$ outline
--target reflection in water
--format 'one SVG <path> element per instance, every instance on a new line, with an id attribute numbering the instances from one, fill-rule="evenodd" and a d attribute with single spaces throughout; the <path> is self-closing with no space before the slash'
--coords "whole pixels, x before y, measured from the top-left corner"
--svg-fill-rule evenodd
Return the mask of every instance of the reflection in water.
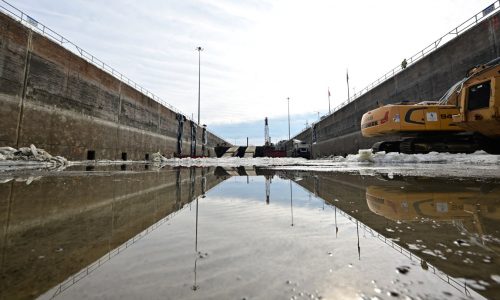
<path id="1" fill-rule="evenodd" d="M 360 225 L 364 231 L 369 233 L 373 237 L 384 243 L 392 248 L 397 252 L 405 256 L 412 261 L 417 260 L 420 264 L 421 268 L 426 271 L 431 270 L 434 275 L 448 284 L 459 291 L 467 296 L 471 296 L 471 293 L 466 283 L 449 276 L 449 275 L 440 270 L 436 267 L 428 263 L 424 260 L 407 249 L 395 243 L 393 239 L 390 239 L 369 227 L 345 212 L 341 210 L 339 210 L 340 215 L 344 216 L 352 222 L 356 223 L 358 243 L 358 257 L 360 261 L 359 233 L 358 229 Z M 397 270 L 399 273 L 406 274 L 410 268 L 406 266 L 398 267 Z"/>
<path id="2" fill-rule="evenodd" d="M 128 170 L 137 172 L 120 172 L 121 166 L 107 167 L 96 167 L 94 172 L 88 172 L 86 165 L 55 173 L 43 173 L 28 176 L 38 180 L 12 180 L 7 184 L 0 184 L 0 199 L 2 235 L 0 245 L 2 249 L 0 291 L 0 299 L 25 298 L 34 298 L 62 281 L 55 293 L 59 293 L 74 283 L 100 267 L 103 263 L 119 254 L 166 222 L 187 203 L 202 192 L 224 180 L 213 175 L 213 171 L 208 172 L 200 187 L 194 187 L 185 179 L 202 177 L 201 170 L 171 169 L 144 172 L 142 166 L 129 165 Z M 188 194 L 183 194 L 182 190 L 190 186 L 193 190 Z M 65 281 L 72 273 L 76 275 Z"/>
<path id="3" fill-rule="evenodd" d="M 338 233 L 339 229 L 337 223 L 337 208 L 338 207 L 334 206 L 335 214 L 334 212 L 335 218 L 335 228 L 336 238 L 338 237 Z"/>
<path id="4" fill-rule="evenodd" d="M 359 234 L 359 227 L 358 220 L 356 220 L 356 227 L 357 239 L 357 243 L 358 257 L 359 261 L 361 259 L 360 254 L 360 249 Z"/>
<path id="5" fill-rule="evenodd" d="M 485 219 L 490 220 L 500 221 L 500 203 L 499 198 L 500 190 L 498 186 L 490 186 L 486 188 L 482 186 L 461 186 L 451 190 L 447 187 L 424 184 L 424 185 L 400 187 L 401 186 L 381 185 L 377 186 L 373 185 L 367 187 L 366 192 L 367 204 L 371 211 L 392 220 L 417 221 L 424 219 L 429 219 L 439 221 L 451 221 L 462 229 L 471 232 L 476 232 L 484 245 L 487 233 L 484 228 Z"/>
<path id="6" fill-rule="evenodd" d="M 392 180 L 343 174 L 280 172 L 247 168 L 206 169 L 202 168 L 166 168 L 158 171 L 122 172 L 87 172 L 86 176 L 68 171 L 53 177 L 43 177 L 27 185 L 23 181 L 0 185 L 0 195 L 6 200 L 0 204 L 6 213 L 0 220 L 3 226 L 1 298 L 33 298 L 53 287 L 48 297 L 55 296 L 71 299 L 93 292 L 103 297 L 156 298 L 161 294 L 175 298 L 190 298 L 197 294 L 202 298 L 256 298 L 265 294 L 267 298 L 319 297 L 318 289 L 329 299 L 338 294 L 360 291 L 368 298 L 386 282 L 385 291 L 394 292 L 399 283 L 402 294 L 403 286 L 422 298 L 443 291 L 470 294 L 469 287 L 455 277 L 472 279 L 472 284 L 481 280 L 488 283 L 483 295 L 494 296 L 499 286 L 491 279 L 498 269 L 498 183 L 488 184 L 461 182 L 459 187 L 455 184 L 396 178 Z M 466 259 L 487 259 L 488 263 L 467 265 Z M 427 282 L 430 272 L 444 281 Z M 433 284 L 441 284 L 438 289 L 430 294 L 426 289 Z M 243 175 L 220 185 L 231 174 Z M 297 184 L 312 192 L 294 189 L 293 184 Z M 402 275 L 394 284 L 395 269 Z M 419 281 L 425 282 L 423 288 L 411 284 Z M 317 198 L 311 199 L 311 192 L 328 202 Z M 365 253 L 361 261 L 361 241 Z M 341 290 L 340 286 L 350 286 L 351 290 Z M 267 205 L 261 205 L 264 192 Z M 481 242 L 474 245 L 473 240 L 480 237 Z M 368 286 L 376 279 L 378 286 Z M 135 171 L 134 166 L 128 165 L 129 171 Z M 193 264 L 193 232 L 195 256 Z M 259 288 L 269 285 L 273 290 Z M 335 240 L 331 233 L 335 225 Z M 115 257 L 113 263 L 103 264 Z M 120 290 L 109 289 L 120 285 Z M 451 291 L 443 285 L 450 284 Z"/>
<path id="7" fill-rule="evenodd" d="M 448 274 L 460 278 L 466 278 L 468 284 L 479 290 L 485 295 L 490 296 L 500 293 L 500 277 L 498 273 L 500 266 L 500 185 L 498 181 L 452 180 L 448 179 L 399 177 L 389 178 L 341 174 L 316 173 L 303 175 L 303 180 L 296 182 L 331 203 L 345 211 L 378 232 L 383 234 L 413 253 L 423 257 L 421 264 L 424 269 L 430 261 Z"/>
<path id="8" fill-rule="evenodd" d="M 197 283 L 197 266 L 198 258 L 203 255 L 198 249 L 198 238 L 199 216 L 199 198 L 197 195 L 195 202 L 196 202 L 195 213 L 195 249 L 194 272 L 194 281 L 191 288 L 194 292 L 199 289 L 199 285 Z M 202 176 L 201 181 L 201 194 L 202 192 L 201 198 L 205 198 L 207 184 L 206 169 L 202 168 L 201 171 Z M 191 181 L 191 187 L 194 194 L 195 179 L 194 175 L 196 170 L 195 168 L 190 168 L 190 174 L 193 174 Z"/>
<path id="9" fill-rule="evenodd" d="M 184 287 L 195 292 L 205 298 L 245 298 L 237 292 L 253 285 L 252 291 L 265 291 L 269 298 L 280 298 L 279 290 L 270 291 L 258 288 L 264 286 L 252 284 L 254 277 L 246 277 L 246 280 L 228 281 L 246 274 L 256 274 L 258 278 L 262 277 L 272 286 L 276 286 L 276 280 L 284 285 L 300 281 L 300 287 L 312 290 L 320 289 L 327 294 L 332 285 L 331 280 L 323 275 L 320 266 L 328 262 L 323 261 L 325 251 L 331 257 L 355 270 L 354 275 L 334 263 L 335 267 L 335 282 L 347 281 L 366 295 L 374 295 L 372 290 L 362 283 L 372 279 L 364 274 L 377 274 L 377 282 L 389 281 L 395 269 L 406 277 L 398 277 L 402 288 L 391 287 L 381 284 L 381 288 L 385 289 L 396 295 L 403 293 L 403 286 L 418 290 L 411 282 L 420 281 L 428 283 L 414 267 L 418 263 L 424 272 L 426 268 L 443 281 L 436 282 L 450 284 L 451 289 L 446 292 L 453 296 L 452 291 L 469 294 L 469 289 L 463 283 L 441 272 L 432 264 L 427 263 L 414 254 L 341 209 L 328 206 L 323 211 L 323 201 L 311 202 L 309 194 L 294 192 L 291 180 L 278 179 L 272 183 L 273 189 L 290 192 L 290 212 L 294 226 L 296 216 L 300 225 L 292 230 L 295 234 L 281 226 L 288 200 L 278 192 L 269 205 L 263 207 L 256 204 L 263 198 L 255 197 L 255 202 L 239 198 L 250 190 L 255 191 L 259 183 L 265 186 L 266 179 L 249 184 L 246 177 L 225 182 L 219 193 L 213 193 L 206 198 L 197 197 L 195 201 L 194 221 L 195 249 L 194 270 L 192 259 L 190 264 L 191 284 Z M 301 277 L 281 277 L 293 275 L 293 268 L 284 272 L 281 267 L 275 270 L 267 264 L 273 265 L 275 261 L 282 266 L 281 256 L 295 249 L 300 250 L 289 257 L 293 260 L 285 260 L 284 266 L 300 265 L 312 258 L 316 263 L 306 262 L 308 272 L 301 272 Z M 183 264 L 182 259 L 175 259 L 183 251 L 172 252 L 165 249 L 162 253 L 171 254 L 177 263 L 161 269 L 167 274 L 165 278 L 172 280 L 178 276 Z M 161 239 L 167 245 L 178 243 L 183 244 L 178 239 L 184 236 L 182 232 L 177 234 L 175 239 L 167 239 L 178 230 L 182 230 L 182 226 L 163 228 Z M 338 227 L 343 227 L 344 234 L 336 240 L 333 250 L 324 246 L 330 243 L 331 225 L 324 222 L 328 220 L 335 221 L 337 232 Z M 132 255 L 126 259 L 127 264 L 134 263 L 130 268 L 139 268 L 138 274 L 149 272 L 156 274 L 160 269 L 146 270 L 142 263 L 137 263 Z M 361 262 L 360 249 L 361 236 L 360 229 L 364 232 L 363 239 L 364 247 L 378 251 L 367 251 L 363 258 L 363 263 L 356 264 L 353 259 Z M 198 246 L 198 226 L 203 226 L 204 236 L 209 243 L 203 243 L 203 253 Z M 186 293 L 178 289 L 170 290 L 173 298 L 191 298 Z M 205 258 L 205 247 L 211 250 L 211 258 L 199 265 L 200 259 Z M 106 273 L 91 280 L 94 286 L 102 279 L 108 278 Z M 147 253 L 148 248 L 146 240 L 136 252 Z M 67 295 L 68 299 L 82 292 L 82 288 L 77 288 Z M 316 287 L 313 283 L 326 281 L 328 288 L 322 285 Z M 298 290 L 295 296 L 310 296 L 305 292 Z M 198 277 L 198 268 L 205 270 L 203 278 Z M 146 291 L 142 285 L 133 287 L 142 293 Z M 317 237 L 306 242 L 301 235 Z M 175 221 L 182 225 L 182 218 L 190 216 L 185 214 Z M 107 269 L 117 274 L 121 271 L 115 267 Z M 423 298 L 428 298 L 426 292 L 416 292 Z M 283 240 L 288 240 L 291 246 L 283 247 Z M 240 185 L 243 181 L 247 185 L 252 185 L 247 189 Z M 199 217 L 203 215 L 203 224 L 199 223 Z M 273 241 L 269 244 L 266 240 L 266 235 Z M 306 258 L 296 253 L 308 253 Z M 438 293 L 444 287 L 440 287 L 432 293 Z M 294 289 L 290 289 L 291 294 L 289 298 L 293 298 Z M 258 260 L 253 259 L 254 253 L 258 255 Z M 250 236 L 245 236 L 245 231 L 249 232 Z M 224 237 L 219 236 L 216 232 L 222 233 Z M 353 249 L 356 242 L 357 251 Z M 383 247 L 376 244 L 382 242 Z M 227 245 L 221 248 L 221 243 Z M 170 268 L 176 271 L 169 272 Z"/>
<path id="10" fill-rule="evenodd" d="M 293 215 L 293 203 L 292 188 L 292 184 L 291 180 L 289 180 L 290 192 L 290 201 L 291 217 L 291 224 L 292 228 L 294 226 Z"/>
<path id="11" fill-rule="evenodd" d="M 270 190 L 271 180 L 271 176 L 267 175 L 265 175 L 265 181 L 266 199 L 266 204 L 269 205 L 270 201 Z M 247 177 L 247 184 L 248 182 L 248 175 Z"/>
<path id="12" fill-rule="evenodd" d="M 195 237 L 195 253 L 194 272 L 194 282 L 192 288 L 193 290 L 197 290 L 198 289 L 197 280 L 197 262 L 199 253 L 198 250 L 198 206 L 199 208 L 198 201 L 198 197 L 196 197 L 196 209 L 195 216 L 196 214 Z"/>

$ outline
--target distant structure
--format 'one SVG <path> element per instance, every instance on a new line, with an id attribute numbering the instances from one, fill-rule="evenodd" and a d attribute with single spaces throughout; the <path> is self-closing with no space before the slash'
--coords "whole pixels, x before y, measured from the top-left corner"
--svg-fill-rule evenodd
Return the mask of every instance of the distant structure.
<path id="1" fill-rule="evenodd" d="M 268 119 L 266 116 L 265 121 L 265 141 L 264 145 L 267 146 L 271 146 L 271 141 L 269 133 L 269 130 Z"/>

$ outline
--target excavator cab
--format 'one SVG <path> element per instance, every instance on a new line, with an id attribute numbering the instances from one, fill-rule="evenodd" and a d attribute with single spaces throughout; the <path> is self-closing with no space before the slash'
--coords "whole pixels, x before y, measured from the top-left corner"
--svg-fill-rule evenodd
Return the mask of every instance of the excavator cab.
<path id="1" fill-rule="evenodd" d="M 472 111 L 478 109 L 488 108 L 490 103 L 491 87 L 491 81 L 488 81 L 469 87 L 467 95 L 467 110 Z"/>
<path id="2" fill-rule="evenodd" d="M 488 137 L 500 137 L 500 97 L 496 97 L 500 94 L 500 81 L 498 81 L 500 69 L 499 61 L 498 59 L 489 64 L 476 67 L 469 71 L 468 79 L 464 82 L 460 97 L 460 113 L 452 116 L 453 122 L 458 126 L 468 131 L 476 132 Z"/>

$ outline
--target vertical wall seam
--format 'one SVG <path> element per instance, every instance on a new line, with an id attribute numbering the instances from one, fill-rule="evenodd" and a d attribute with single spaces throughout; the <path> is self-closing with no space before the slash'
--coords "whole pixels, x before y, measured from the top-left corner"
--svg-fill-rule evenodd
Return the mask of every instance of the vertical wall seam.
<path id="1" fill-rule="evenodd" d="M 498 16 L 494 16 L 496 17 L 491 18 L 489 23 L 489 27 L 492 38 L 493 45 L 495 56 L 495 58 L 499 56 L 499 51 L 497 43 L 495 26 L 496 27 L 500 26 L 499 24 L 499 20 L 500 21 Z"/>
<path id="2" fill-rule="evenodd" d="M 24 109 L 24 105 L 27 89 L 28 76 L 29 72 L 29 67 L 31 59 L 32 45 L 32 30 L 28 30 L 28 35 L 26 51 L 26 55 L 23 73 L 24 76 L 23 81 L 23 86 L 21 94 L 19 114 L 18 115 L 16 135 L 16 148 L 19 148 L 20 137 L 21 133 L 23 119 Z"/>
<path id="3" fill-rule="evenodd" d="M 120 79 L 119 81 L 118 94 L 119 100 L 119 104 L 117 116 L 116 136 L 116 140 L 115 155 L 115 160 L 119 160 L 118 159 L 117 155 L 119 154 L 119 150 L 118 148 L 120 144 L 120 134 L 119 134 L 121 127 L 121 121 L 120 121 L 122 106 L 122 87 L 123 83 Z"/>

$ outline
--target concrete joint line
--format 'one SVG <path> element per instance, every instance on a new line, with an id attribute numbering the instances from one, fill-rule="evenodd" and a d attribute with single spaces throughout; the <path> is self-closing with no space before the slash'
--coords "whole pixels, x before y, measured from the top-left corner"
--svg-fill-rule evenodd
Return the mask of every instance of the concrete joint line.
<path id="1" fill-rule="evenodd" d="M 20 102 L 20 108 L 17 122 L 16 141 L 16 148 L 19 148 L 20 137 L 22 128 L 23 116 L 24 106 L 24 102 L 26 95 L 28 77 L 30 66 L 31 57 L 32 49 L 32 39 L 33 31 L 29 29 L 28 33 L 28 37 L 26 51 L 26 55 L 23 73 L 24 78 L 23 79 L 23 85 Z"/>

